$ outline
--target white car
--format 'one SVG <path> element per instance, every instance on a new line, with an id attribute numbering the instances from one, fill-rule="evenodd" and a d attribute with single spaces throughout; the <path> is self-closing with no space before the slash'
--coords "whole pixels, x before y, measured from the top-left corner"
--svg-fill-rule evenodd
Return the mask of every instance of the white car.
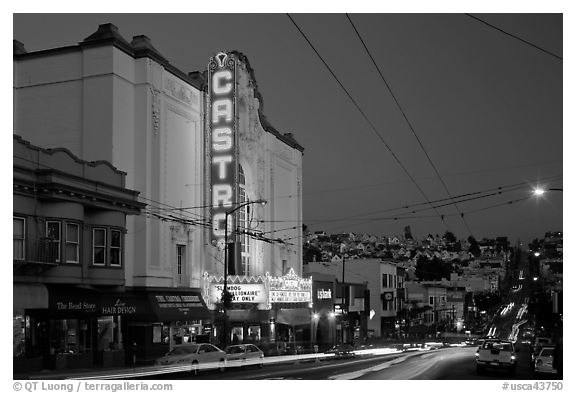
<path id="1" fill-rule="evenodd" d="M 226 363 L 227 367 L 239 367 L 251 365 L 256 365 L 263 368 L 264 358 L 264 354 L 262 350 L 255 345 L 251 344 L 240 344 L 238 345 L 232 345 L 226 348 Z"/>
<path id="2" fill-rule="evenodd" d="M 513 342 L 496 339 L 486 339 L 476 352 L 476 362 L 478 374 L 483 373 L 487 368 L 508 370 L 510 374 L 514 374 L 516 369 L 516 355 Z"/>
<path id="3" fill-rule="evenodd" d="M 534 363 L 534 369 L 535 373 L 557 374 L 558 371 L 553 367 L 553 359 L 554 351 L 555 347 L 551 346 L 543 346 L 540 350 L 535 356 Z"/>
<path id="4" fill-rule="evenodd" d="M 176 346 L 164 356 L 156 360 L 155 364 L 158 366 L 182 366 L 184 370 L 191 370 L 195 375 L 200 370 L 213 369 L 217 369 L 224 372 L 226 360 L 226 353 L 215 346 L 207 343 L 199 344 L 185 344 Z"/>

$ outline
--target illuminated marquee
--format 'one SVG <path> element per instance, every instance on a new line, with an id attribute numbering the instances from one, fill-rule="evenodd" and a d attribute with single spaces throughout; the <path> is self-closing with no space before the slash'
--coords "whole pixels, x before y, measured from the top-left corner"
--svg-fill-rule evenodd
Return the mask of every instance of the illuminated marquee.
<path id="1" fill-rule="evenodd" d="M 229 284 L 227 288 L 234 296 L 233 303 L 265 303 L 267 300 L 267 294 L 263 283 L 255 284 L 249 284 L 241 283 L 239 284 Z M 212 284 L 210 290 L 210 301 L 214 304 L 218 302 L 221 298 L 223 288 L 223 284 Z"/>
<path id="2" fill-rule="evenodd" d="M 277 277 L 269 277 L 269 283 L 270 293 L 269 297 L 270 303 L 312 303 L 312 278 L 302 278 L 296 275 L 293 269 L 291 269 L 285 276 Z"/>
<path id="3" fill-rule="evenodd" d="M 225 232 L 224 224 L 226 212 L 230 212 L 237 201 L 236 179 L 237 175 L 237 153 L 236 110 L 236 58 L 229 54 L 222 52 L 210 59 L 208 70 L 209 99 L 208 118 L 210 142 L 211 190 L 211 200 L 212 208 L 211 212 L 212 228 L 211 240 L 223 247 Z M 233 216 L 229 217 L 228 228 L 233 227 Z"/>

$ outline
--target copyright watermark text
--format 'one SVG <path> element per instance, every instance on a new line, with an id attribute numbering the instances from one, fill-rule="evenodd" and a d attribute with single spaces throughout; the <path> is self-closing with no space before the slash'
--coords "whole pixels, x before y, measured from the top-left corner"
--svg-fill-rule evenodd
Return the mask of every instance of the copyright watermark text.
<path id="1" fill-rule="evenodd" d="M 69 393 L 92 392 L 124 392 L 147 391 L 172 391 L 174 386 L 170 383 L 158 383 L 132 382 L 127 381 L 121 382 L 103 382 L 81 381 L 72 382 L 28 381 L 26 382 L 14 382 L 13 387 L 14 391 L 19 392 L 23 391 L 31 393 L 34 392 L 65 392 Z"/>
<path id="2" fill-rule="evenodd" d="M 511 390 L 512 391 L 552 391 L 563 390 L 563 382 L 541 382 L 519 383 L 514 383 L 504 382 L 502 385 L 502 390 L 507 391 Z"/>

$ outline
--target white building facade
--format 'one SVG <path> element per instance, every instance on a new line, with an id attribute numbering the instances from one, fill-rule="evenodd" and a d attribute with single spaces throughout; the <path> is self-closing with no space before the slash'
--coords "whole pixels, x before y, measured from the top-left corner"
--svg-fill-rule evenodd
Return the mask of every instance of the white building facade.
<path id="1" fill-rule="evenodd" d="M 153 289 L 187 290 L 196 289 L 206 298 L 206 277 L 221 277 L 224 272 L 224 250 L 212 240 L 213 222 L 212 218 L 211 137 L 208 121 L 210 94 L 204 71 L 187 74 L 172 65 L 153 47 L 147 36 L 135 36 L 131 42 L 125 40 L 113 24 L 102 24 L 98 30 L 77 45 L 28 53 L 22 43 L 14 42 L 13 132 L 41 147 L 64 147 L 85 161 L 106 160 L 126 174 L 126 187 L 140 192 L 141 201 L 148 205 L 144 214 L 128 217 L 125 241 L 125 288 L 147 291 Z M 233 204 L 265 199 L 266 205 L 251 205 L 238 210 L 236 228 L 241 234 L 241 260 L 235 279 L 239 281 L 259 280 L 263 282 L 288 275 L 300 278 L 302 274 L 302 231 L 300 225 L 288 230 L 279 221 L 302 222 L 302 173 L 303 149 L 290 134 L 281 134 L 263 116 L 263 101 L 247 57 L 238 52 L 224 53 L 236 61 L 235 107 L 238 169 L 235 180 L 238 191 Z"/>

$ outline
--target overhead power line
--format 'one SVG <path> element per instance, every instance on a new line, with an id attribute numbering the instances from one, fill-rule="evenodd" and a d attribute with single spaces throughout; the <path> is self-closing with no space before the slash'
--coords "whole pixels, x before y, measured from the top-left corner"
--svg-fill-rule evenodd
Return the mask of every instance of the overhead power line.
<path id="1" fill-rule="evenodd" d="M 367 46 L 364 40 L 349 15 L 350 14 L 345 14 L 350 23 L 377 71 L 401 113 L 412 133 L 416 139 L 421 149 L 424 153 L 427 159 L 447 194 L 451 199 L 452 196 L 435 163 L 432 160 L 429 154 L 416 132 L 405 111 L 393 91 L 390 85 L 384 76 L 381 70 Z M 460 210 L 456 202 L 454 206 L 460 215 L 465 225 L 468 230 L 469 234 L 473 236 L 473 233 L 469 225 Z"/>
<path id="2" fill-rule="evenodd" d="M 204 217 L 200 215 L 186 211 L 179 210 L 180 217 L 166 213 L 164 214 L 160 212 L 163 206 L 171 210 L 178 209 L 173 206 L 138 195 L 139 199 L 147 201 L 147 205 L 143 211 L 146 216 L 153 217 L 162 221 L 174 222 L 187 225 L 197 226 L 206 229 L 212 229 L 212 224 Z M 274 239 L 264 236 L 259 232 L 247 231 L 236 228 L 232 233 L 243 234 L 252 238 L 272 244 L 281 244 L 294 245 L 281 239 Z M 43 164 L 29 158 L 16 155 L 12 158 L 32 163 L 47 169 L 57 169 L 49 165 Z M 106 195 L 114 195 L 111 193 L 101 190 L 99 192 Z M 71 182 L 75 182 L 79 184 L 84 184 L 79 180 L 73 180 L 72 178 Z"/>
<path id="3" fill-rule="evenodd" d="M 502 33 L 520 41 L 547 54 L 553 57 L 562 61 L 563 59 L 562 57 L 543 48 L 535 44 L 515 35 L 508 32 L 473 15 L 466 13 L 465 15 L 473 19 L 494 29 Z"/>
<path id="4" fill-rule="evenodd" d="M 398 216 L 382 217 L 365 219 L 361 222 L 355 223 L 350 225 L 348 223 L 345 228 L 348 228 L 364 224 L 371 221 L 390 221 L 411 220 L 415 219 L 436 218 L 436 215 L 422 215 L 420 216 Z M 520 202 L 534 198 L 531 196 L 528 197 L 525 197 L 507 201 L 505 202 L 492 205 L 469 211 L 462 214 L 469 215 L 500 207 L 507 206 Z M 296 236 L 294 237 L 289 237 L 282 240 L 291 240 L 299 238 L 301 236 Z M 446 216 L 456 216 L 456 214 L 446 214 Z M 336 230 L 343 227 L 341 226 L 337 227 L 331 229 Z M 305 237 L 304 233 L 301 237 Z"/>
<path id="5" fill-rule="evenodd" d="M 322 62 L 326 68 L 352 102 L 356 108 L 367 122 L 375 135 L 381 141 L 392 156 L 419 191 L 426 201 L 430 201 L 427 196 L 419 185 L 386 141 L 380 134 L 375 126 L 339 79 L 306 35 L 299 26 L 289 14 L 287 14 L 288 17 L 314 52 Z M 436 211 L 437 214 L 446 227 L 450 230 L 449 226 L 444 220 L 442 215 Z"/>

